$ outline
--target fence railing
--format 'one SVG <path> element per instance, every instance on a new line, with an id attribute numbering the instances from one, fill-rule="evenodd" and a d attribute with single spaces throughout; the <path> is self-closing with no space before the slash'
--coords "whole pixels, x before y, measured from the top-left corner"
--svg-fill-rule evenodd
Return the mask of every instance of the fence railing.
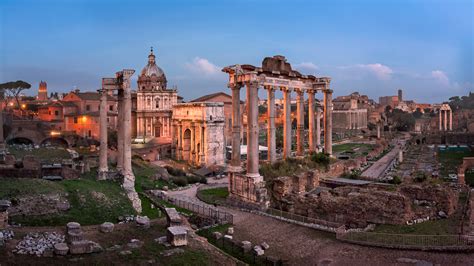
<path id="1" fill-rule="evenodd" d="M 470 241 L 468 237 L 464 235 L 421 235 L 399 234 L 378 233 L 370 232 L 349 232 L 342 230 L 336 230 L 336 238 L 339 240 L 358 244 L 383 247 L 394 248 L 416 249 L 429 250 L 441 250 L 464 249 L 474 249 L 474 243 Z"/>
<path id="2" fill-rule="evenodd" d="M 269 265 L 276 266 L 283 265 L 283 261 L 279 258 L 262 255 L 263 256 L 258 256 L 251 250 L 246 252 L 243 247 L 238 243 L 237 243 L 232 240 L 221 237 L 220 239 L 216 239 L 212 234 L 212 229 L 206 229 L 204 230 L 199 230 L 198 234 L 208 239 L 208 242 L 212 244 L 225 252 L 230 255 L 250 265 Z"/>
<path id="3" fill-rule="evenodd" d="M 341 226 L 342 225 L 341 223 L 333 222 L 325 220 L 304 216 L 280 210 L 271 208 L 268 208 L 266 212 L 268 214 L 275 216 L 302 223 L 309 224 L 314 224 L 328 227 L 333 228 L 337 228 Z"/>
<path id="4" fill-rule="evenodd" d="M 160 198 L 168 202 L 181 208 L 183 208 L 200 215 L 217 220 L 220 223 L 224 223 L 233 224 L 233 215 L 230 213 L 211 207 L 205 205 L 176 198 L 165 195 L 161 195 Z"/>

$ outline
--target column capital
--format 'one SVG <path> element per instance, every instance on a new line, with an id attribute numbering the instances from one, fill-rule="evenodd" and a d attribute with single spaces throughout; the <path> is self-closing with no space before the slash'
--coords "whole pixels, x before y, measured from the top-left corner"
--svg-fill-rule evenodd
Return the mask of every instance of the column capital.
<path id="1" fill-rule="evenodd" d="M 243 84 L 239 83 L 228 83 L 227 86 L 229 88 L 232 90 L 240 90 L 243 86 Z"/>
<path id="2" fill-rule="evenodd" d="M 300 96 L 304 94 L 304 90 L 303 90 L 299 88 L 294 88 L 294 91 Z"/>
<path id="3" fill-rule="evenodd" d="M 309 89 L 305 91 L 310 95 L 314 95 L 317 91 L 316 89 Z"/>
<path id="4" fill-rule="evenodd" d="M 327 89 L 323 91 L 324 93 L 331 94 L 333 93 L 333 90 L 331 89 Z"/>
<path id="5" fill-rule="evenodd" d="M 293 90 L 289 87 L 279 87 L 279 89 L 283 92 L 290 92 Z"/>
<path id="6" fill-rule="evenodd" d="M 253 80 L 245 82 L 245 85 L 252 88 L 258 88 L 259 86 L 259 82 L 256 80 Z"/>
<path id="7" fill-rule="evenodd" d="M 264 85 L 264 87 L 263 85 L 264 89 L 271 91 L 274 91 L 275 89 L 275 87 L 271 85 Z"/>

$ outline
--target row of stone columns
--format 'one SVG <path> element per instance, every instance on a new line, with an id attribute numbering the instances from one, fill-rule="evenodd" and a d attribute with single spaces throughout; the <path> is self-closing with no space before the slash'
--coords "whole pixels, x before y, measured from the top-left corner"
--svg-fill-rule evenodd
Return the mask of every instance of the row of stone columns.
<path id="1" fill-rule="evenodd" d="M 258 170 L 259 156 L 258 133 L 259 129 L 258 124 L 258 82 L 246 82 L 247 116 L 247 176 L 255 178 L 260 177 Z M 240 141 L 241 127 L 240 104 L 240 91 L 242 84 L 237 83 L 231 85 L 232 95 L 232 153 L 231 164 L 229 170 L 235 172 L 241 171 L 240 164 Z M 271 86 L 264 86 L 268 93 L 267 105 L 268 105 L 267 113 L 268 117 L 267 130 L 268 160 L 273 163 L 276 159 L 275 115 L 275 88 Z M 315 90 L 308 91 L 309 98 L 308 102 L 309 106 L 309 146 L 310 151 L 317 151 L 320 144 L 320 112 L 315 106 Z M 280 87 L 283 93 L 283 130 L 284 134 L 283 147 L 283 158 L 287 158 L 291 156 L 291 88 Z M 326 153 L 332 155 L 332 91 L 328 89 L 324 89 L 324 115 L 325 145 L 324 149 Z M 302 156 L 304 152 L 304 91 L 300 89 L 294 89 L 297 93 L 297 129 L 296 133 L 297 145 L 297 155 Z"/>
<path id="2" fill-rule="evenodd" d="M 444 110 L 440 109 L 439 112 L 439 130 L 442 131 L 451 131 L 452 129 L 452 110 Z M 448 116 L 448 112 L 449 114 L 449 119 Z"/>

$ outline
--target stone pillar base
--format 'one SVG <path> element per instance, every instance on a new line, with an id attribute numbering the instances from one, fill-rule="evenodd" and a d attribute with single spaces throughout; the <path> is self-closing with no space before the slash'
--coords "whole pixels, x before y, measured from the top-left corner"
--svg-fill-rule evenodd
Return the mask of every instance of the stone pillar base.
<path id="1" fill-rule="evenodd" d="M 229 172 L 229 204 L 233 205 L 247 208 L 247 205 L 254 209 L 256 208 L 262 210 L 268 208 L 270 203 L 269 198 L 267 194 L 267 190 L 262 176 L 258 175 L 258 177 L 255 175 L 249 176 L 241 173 L 233 172 Z"/>
<path id="2" fill-rule="evenodd" d="M 98 180 L 106 180 L 113 179 L 110 176 L 110 174 L 108 170 L 104 170 L 106 171 L 102 170 L 102 172 L 100 169 L 98 172 Z"/>
<path id="3" fill-rule="evenodd" d="M 241 166 L 237 166 L 229 165 L 227 167 L 227 171 L 230 172 L 235 173 L 239 173 L 243 172 L 243 168 Z"/>

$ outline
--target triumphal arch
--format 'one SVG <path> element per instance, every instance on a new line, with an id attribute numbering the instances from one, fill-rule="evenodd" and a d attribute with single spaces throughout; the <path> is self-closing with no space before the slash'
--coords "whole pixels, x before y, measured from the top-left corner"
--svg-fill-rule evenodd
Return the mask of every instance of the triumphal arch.
<path id="1" fill-rule="evenodd" d="M 305 92 L 308 96 L 309 128 L 309 151 L 320 151 L 320 110 L 315 105 L 315 94 L 321 91 L 324 95 L 323 121 L 324 131 L 324 152 L 332 156 L 332 91 L 329 87 L 331 79 L 327 77 L 316 77 L 312 75 L 304 75 L 294 70 L 284 56 L 277 56 L 264 58 L 261 68 L 251 65 L 233 65 L 225 67 L 221 70 L 229 75 L 228 87 L 232 90 L 232 156 L 229 171 L 229 189 L 231 198 L 261 207 L 268 207 L 268 198 L 263 177 L 259 173 L 259 149 L 258 140 L 259 136 L 258 113 L 258 92 L 259 88 L 267 89 L 268 97 L 267 111 L 268 118 L 267 127 L 268 161 L 273 163 L 276 159 L 275 113 L 275 90 L 281 90 L 283 94 L 283 128 L 284 133 L 283 148 L 283 158 L 289 158 L 291 154 L 292 133 L 291 128 L 291 93 L 295 91 L 297 108 L 296 115 L 297 120 L 296 141 L 296 156 L 304 156 L 304 114 Z M 246 99 L 247 127 L 247 157 L 245 174 L 241 164 L 240 144 L 241 128 L 240 89 L 246 87 Z"/>

